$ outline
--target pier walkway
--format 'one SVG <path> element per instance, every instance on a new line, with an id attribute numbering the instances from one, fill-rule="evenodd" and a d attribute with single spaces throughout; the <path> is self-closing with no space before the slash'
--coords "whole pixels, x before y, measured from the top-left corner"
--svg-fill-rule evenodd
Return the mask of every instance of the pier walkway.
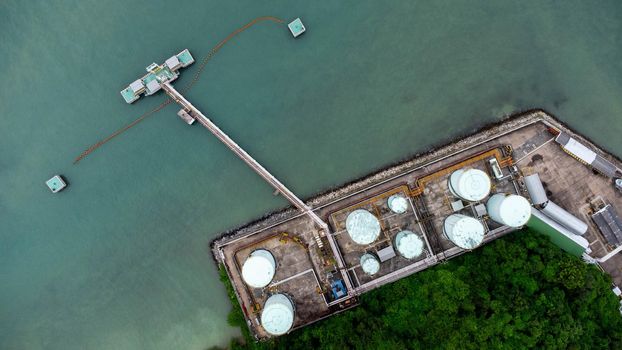
<path id="1" fill-rule="evenodd" d="M 337 266 L 340 270 L 349 293 L 352 291 L 352 285 L 345 271 L 345 266 L 333 237 L 327 224 L 307 205 L 261 165 L 225 133 L 198 109 L 194 106 L 168 82 L 161 84 L 162 88 L 171 98 L 194 116 L 196 120 L 211 132 L 249 166 L 288 200 L 292 204 L 304 213 L 324 232 L 336 259 Z"/>

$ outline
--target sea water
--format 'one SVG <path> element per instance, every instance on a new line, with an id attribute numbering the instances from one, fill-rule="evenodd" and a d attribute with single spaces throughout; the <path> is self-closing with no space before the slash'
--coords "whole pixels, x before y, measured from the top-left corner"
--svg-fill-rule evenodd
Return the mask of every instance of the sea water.
<path id="1" fill-rule="evenodd" d="M 260 23 L 233 39 L 209 62 L 198 84 L 185 96 L 299 196 L 307 197 L 449 140 L 516 111 L 542 107 L 618 156 L 622 153 L 622 4 L 618 1 L 392 1 L 117 1 L 69 0 L 60 2 L 7 0 L 0 3 L 0 242 L 0 349 L 201 349 L 224 344 L 239 332 L 225 324 L 230 306 L 209 251 L 209 241 L 221 233 L 288 204 L 202 126 L 188 126 L 175 115 L 178 106 L 170 105 L 91 154 L 76 166 L 71 163 L 84 149 L 165 100 L 162 92 L 127 106 L 118 91 L 145 73 L 144 67 L 188 48 L 198 61 L 232 31 L 258 16 L 276 16 L 288 21 L 300 16 L 308 32 L 294 40 L 284 24 Z M 58 195 L 51 194 L 43 182 L 55 174 L 64 174 L 70 186 Z M 175 85 L 185 86 L 198 67 L 186 68 Z"/>

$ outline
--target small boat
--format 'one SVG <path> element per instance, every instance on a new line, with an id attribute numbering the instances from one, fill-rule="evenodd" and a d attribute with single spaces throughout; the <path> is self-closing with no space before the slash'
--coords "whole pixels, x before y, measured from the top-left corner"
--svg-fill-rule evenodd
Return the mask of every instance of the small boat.
<path id="1" fill-rule="evenodd" d="M 62 175 L 54 175 L 54 176 L 45 182 L 48 187 L 52 192 L 52 193 L 56 193 L 62 191 L 67 185 L 66 183 L 61 176 Z"/>

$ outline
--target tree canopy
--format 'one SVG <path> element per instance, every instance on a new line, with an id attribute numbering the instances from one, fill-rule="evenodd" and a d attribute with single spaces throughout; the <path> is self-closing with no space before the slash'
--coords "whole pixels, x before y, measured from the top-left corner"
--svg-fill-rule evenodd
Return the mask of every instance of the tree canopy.
<path id="1" fill-rule="evenodd" d="M 563 252 L 539 234 L 524 230 L 509 235 L 463 256 L 374 290 L 361 296 L 360 306 L 268 342 L 256 343 L 251 339 L 240 309 L 228 284 L 235 305 L 229 318 L 230 324 L 242 327 L 245 341 L 233 340 L 230 347 L 236 349 L 459 349 L 511 349 L 534 348 L 559 349 L 622 349 L 622 317 L 618 310 L 619 300 L 611 291 L 611 279 L 594 266 Z"/>

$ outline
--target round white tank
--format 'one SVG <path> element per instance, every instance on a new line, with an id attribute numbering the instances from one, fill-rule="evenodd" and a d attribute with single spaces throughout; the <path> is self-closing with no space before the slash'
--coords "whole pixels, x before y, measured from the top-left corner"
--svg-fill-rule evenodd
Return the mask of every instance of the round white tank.
<path id="1" fill-rule="evenodd" d="M 465 249 L 474 249 L 482 243 L 484 236 L 484 228 L 481 222 L 474 218 L 460 214 L 452 214 L 445 219 L 444 224 L 444 232 L 448 239 L 450 240 L 459 247 Z"/>
<path id="2" fill-rule="evenodd" d="M 544 205 L 548 200 L 546 192 L 540 179 L 537 173 L 530 175 L 523 178 L 526 187 L 532 202 L 535 205 Z"/>
<path id="3" fill-rule="evenodd" d="M 526 224 L 531 215 L 531 206 L 527 199 L 521 196 L 512 194 L 503 194 L 499 193 L 490 197 L 486 205 L 488 213 L 491 219 L 498 223 L 511 227 L 520 227 Z"/>
<path id="4" fill-rule="evenodd" d="M 365 273 L 369 275 L 373 275 L 379 271 L 380 267 L 380 263 L 374 255 L 367 253 L 360 257 L 360 263 L 361 267 Z"/>
<path id="5" fill-rule="evenodd" d="M 293 304 L 289 298 L 282 294 L 274 294 L 268 298 L 264 305 L 261 315 L 261 324 L 265 331 L 276 336 L 285 334 L 291 329 L 294 319 L 294 309 Z"/>
<path id="6" fill-rule="evenodd" d="M 400 214 L 406 212 L 408 208 L 408 201 L 404 196 L 399 194 L 396 194 L 389 197 L 387 203 L 391 211 L 395 213 Z"/>
<path id="7" fill-rule="evenodd" d="M 377 218 L 372 214 L 366 210 L 362 209 L 357 209 L 349 214 L 346 220 L 346 229 L 352 240 L 357 244 L 364 245 L 370 244 L 376 240 L 380 234 L 380 224 Z"/>
<path id="8" fill-rule="evenodd" d="M 398 251 L 404 258 L 408 259 L 412 259 L 417 257 L 421 255 L 423 251 L 424 244 L 420 237 L 411 231 L 405 230 L 398 233 L 395 238 L 395 245 Z"/>
<path id="9" fill-rule="evenodd" d="M 491 181 L 488 175 L 484 171 L 477 169 L 460 169 L 453 172 L 450 177 L 448 182 L 450 191 L 456 196 L 468 201 L 479 201 L 485 198 L 490 193 L 491 187 Z"/>
<path id="10" fill-rule="evenodd" d="M 243 264 L 242 269 L 242 278 L 248 285 L 254 288 L 262 288 L 268 285 L 272 280 L 274 276 L 276 267 L 276 262 L 272 254 L 268 251 L 264 249 L 260 249 L 253 251 Z"/>

